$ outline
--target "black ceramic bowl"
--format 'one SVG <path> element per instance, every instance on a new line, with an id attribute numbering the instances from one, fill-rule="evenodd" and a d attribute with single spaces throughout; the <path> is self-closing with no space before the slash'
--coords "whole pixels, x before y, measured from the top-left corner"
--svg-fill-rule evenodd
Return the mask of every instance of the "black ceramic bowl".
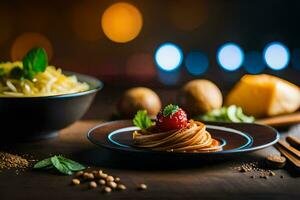
<path id="1" fill-rule="evenodd" d="M 55 136 L 58 130 L 64 128 L 78 120 L 83 116 L 91 104 L 96 94 L 103 86 L 102 82 L 92 77 L 76 73 L 66 72 L 68 75 L 72 74 L 76 75 L 79 81 L 89 83 L 90 89 L 86 91 L 76 93 L 41 97 L 0 97 L 0 123 L 1 141 L 16 141 L 33 140 L 47 138 Z"/>

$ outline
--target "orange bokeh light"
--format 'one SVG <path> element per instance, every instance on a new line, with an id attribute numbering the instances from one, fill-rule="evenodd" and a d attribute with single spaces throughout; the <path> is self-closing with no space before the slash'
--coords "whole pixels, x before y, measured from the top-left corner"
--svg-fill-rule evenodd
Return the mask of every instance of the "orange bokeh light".
<path id="1" fill-rule="evenodd" d="M 13 61 L 16 61 L 21 60 L 30 49 L 36 47 L 43 47 L 46 51 L 48 55 L 48 59 L 50 60 L 53 54 L 53 51 L 52 46 L 49 40 L 43 35 L 38 33 L 30 32 L 29 33 L 25 33 L 16 38 L 16 39 L 13 44 L 11 50 L 11 57 Z"/>
<path id="2" fill-rule="evenodd" d="M 134 6 L 130 4 L 121 2 L 120 3 L 116 3 L 107 8 L 104 12 L 102 16 L 101 23 L 103 31 L 107 37 L 111 40 L 115 42 L 121 43 L 125 43 L 130 41 L 137 37 L 140 32 L 142 28 L 143 21 L 142 16 L 139 10 Z"/>

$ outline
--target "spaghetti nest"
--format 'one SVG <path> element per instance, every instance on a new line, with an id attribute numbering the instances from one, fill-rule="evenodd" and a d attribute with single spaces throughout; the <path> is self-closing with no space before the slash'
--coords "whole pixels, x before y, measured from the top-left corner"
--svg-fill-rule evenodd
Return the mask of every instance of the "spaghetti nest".
<path id="1" fill-rule="evenodd" d="M 149 131 L 135 131 L 133 134 L 134 145 L 138 147 L 144 148 L 148 148 L 154 150 L 160 151 L 179 152 L 186 152 L 199 153 L 221 151 L 222 147 L 219 141 L 211 137 L 210 133 L 206 131 L 206 127 L 203 123 L 196 121 L 190 120 L 188 126 L 179 130 L 175 130 L 171 131 L 154 133 Z"/>
<path id="2" fill-rule="evenodd" d="M 42 96 L 48 96 L 64 94 L 73 93 L 89 90 L 89 85 L 86 83 L 82 83 L 78 81 L 76 76 L 67 76 L 62 73 L 61 69 L 57 69 L 53 66 L 48 66 L 44 72 L 39 73 L 35 76 L 33 80 L 25 79 L 21 80 L 9 78 L 2 78 L 0 82 L 0 96 L 5 97 L 19 97 Z M 21 68 L 23 67 L 21 62 L 16 62 L 12 63 L 8 62 L 9 63 L 1 63 L 0 66 L 4 71 L 5 73 L 9 73 L 12 68 L 17 66 Z"/>

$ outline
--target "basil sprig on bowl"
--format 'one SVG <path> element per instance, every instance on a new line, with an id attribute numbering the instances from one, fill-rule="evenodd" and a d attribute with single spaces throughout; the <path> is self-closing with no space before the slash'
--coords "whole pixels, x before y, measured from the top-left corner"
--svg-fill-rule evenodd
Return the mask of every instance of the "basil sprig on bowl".
<path id="1" fill-rule="evenodd" d="M 36 169 L 44 169 L 48 170 L 50 169 L 54 169 L 59 172 L 66 175 L 72 175 L 73 173 L 74 172 L 82 170 L 84 170 L 86 167 L 79 163 L 59 155 L 60 156 L 53 156 L 49 158 L 47 158 L 36 163 L 33 168 Z"/>
<path id="2" fill-rule="evenodd" d="M 47 66 L 48 66 L 48 58 L 45 49 L 41 48 L 33 48 L 25 55 L 22 61 L 23 67 L 23 68 L 18 67 L 14 67 L 10 72 L 9 75 L 11 78 L 20 79 L 27 79 L 31 80 L 35 77 L 37 73 L 43 72 L 45 71 Z M 0 75 L 1 77 L 1 73 L 0 71 Z"/>

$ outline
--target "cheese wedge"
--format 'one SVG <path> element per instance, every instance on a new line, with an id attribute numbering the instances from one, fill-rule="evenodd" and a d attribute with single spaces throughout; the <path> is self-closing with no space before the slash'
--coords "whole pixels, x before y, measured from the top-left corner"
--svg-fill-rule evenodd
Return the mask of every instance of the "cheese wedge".
<path id="1" fill-rule="evenodd" d="M 252 115 L 258 118 L 261 117 L 278 115 L 282 114 L 291 113 L 295 111 L 299 108 L 300 104 L 300 91 L 299 87 L 287 81 L 277 77 L 265 74 L 259 75 L 247 75 L 243 76 L 239 82 L 233 88 L 228 95 L 226 99 L 226 105 L 236 105 L 242 107 L 244 112 L 248 115 Z"/>

